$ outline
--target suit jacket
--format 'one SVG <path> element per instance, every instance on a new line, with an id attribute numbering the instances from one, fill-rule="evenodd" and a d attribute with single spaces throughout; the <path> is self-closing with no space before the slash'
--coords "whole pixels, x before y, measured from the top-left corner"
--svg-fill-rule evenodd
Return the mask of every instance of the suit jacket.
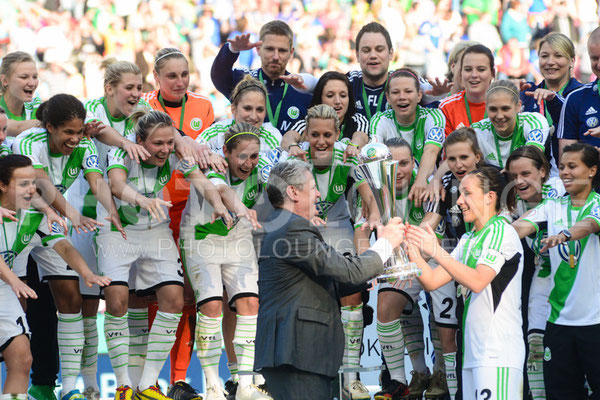
<path id="1" fill-rule="evenodd" d="M 270 221 L 263 224 L 266 232 L 262 245 L 259 261 L 259 309 L 257 327 L 254 369 L 290 365 L 301 370 L 334 377 L 341 366 L 344 347 L 344 335 L 341 322 L 338 301 L 341 291 L 352 292 L 351 287 L 356 287 L 383 272 L 383 262 L 376 252 L 369 250 L 359 256 L 345 257 L 326 244 L 317 229 L 307 220 L 286 210 L 278 209 L 272 214 Z"/>

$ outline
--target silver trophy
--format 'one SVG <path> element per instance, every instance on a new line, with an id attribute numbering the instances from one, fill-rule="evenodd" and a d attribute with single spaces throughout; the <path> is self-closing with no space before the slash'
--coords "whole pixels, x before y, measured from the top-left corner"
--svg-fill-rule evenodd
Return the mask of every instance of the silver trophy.
<path id="1" fill-rule="evenodd" d="M 364 146 L 361 151 L 360 158 L 359 170 L 365 180 L 368 184 L 375 198 L 381 217 L 382 223 L 387 224 L 395 215 L 396 181 L 398 161 L 393 160 L 388 147 L 381 143 L 371 143 Z M 384 265 L 384 273 L 377 278 L 378 282 L 393 282 L 397 280 L 408 280 L 414 277 L 421 275 L 421 271 L 414 262 L 410 262 L 404 250 L 398 246 Z"/>

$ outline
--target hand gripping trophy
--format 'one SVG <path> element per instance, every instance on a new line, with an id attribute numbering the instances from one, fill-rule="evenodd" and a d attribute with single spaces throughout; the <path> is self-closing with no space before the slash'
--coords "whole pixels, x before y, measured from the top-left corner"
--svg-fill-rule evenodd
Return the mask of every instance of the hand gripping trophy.
<path id="1" fill-rule="evenodd" d="M 393 160 L 388 147 L 381 143 L 371 143 L 364 146 L 361 151 L 360 158 L 359 170 L 373 193 L 380 213 L 383 224 L 387 224 L 395 215 L 396 183 L 397 167 L 398 161 Z M 421 270 L 417 267 L 416 263 L 410 262 L 404 250 L 399 246 L 384 265 L 384 274 L 377 278 L 378 282 L 392 282 L 398 280 L 408 280 L 421 274 Z"/>

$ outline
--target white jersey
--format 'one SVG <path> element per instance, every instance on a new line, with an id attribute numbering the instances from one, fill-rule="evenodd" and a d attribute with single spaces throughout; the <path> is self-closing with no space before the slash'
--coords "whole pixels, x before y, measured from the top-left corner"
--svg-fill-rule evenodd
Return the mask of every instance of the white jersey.
<path id="1" fill-rule="evenodd" d="M 34 169 L 40 168 L 44 170 L 52 182 L 59 191 L 64 194 L 74 182 L 81 172 L 85 175 L 91 172 L 103 173 L 99 166 L 97 149 L 93 142 L 84 137 L 70 155 L 56 154 L 50 153 L 49 140 L 49 134 L 46 130 L 39 128 L 32 128 L 18 135 L 13 146 L 13 153 L 28 156 L 32 161 Z"/>
<path id="2" fill-rule="evenodd" d="M 163 189 L 170 179 L 175 170 L 179 170 L 186 176 L 192 171 L 198 168 L 197 165 L 190 165 L 184 160 L 180 160 L 174 153 L 170 155 L 164 165 L 160 167 L 142 162 L 138 163 L 130 158 L 122 149 L 114 148 L 109 151 L 108 156 L 107 172 L 115 168 L 119 168 L 125 171 L 127 175 L 127 185 L 148 198 L 163 198 Z M 114 197 L 122 226 L 129 229 L 138 230 L 147 230 L 163 224 L 168 224 L 169 220 L 167 207 L 163 206 L 163 210 L 167 218 L 161 222 L 151 218 L 147 210 Z M 106 224 L 99 229 L 103 231 L 109 229 L 113 230 L 115 228 Z M 101 215 L 98 220 L 104 220 L 105 215 Z"/>
<path id="3" fill-rule="evenodd" d="M 229 119 L 217 122 L 199 134 L 196 140 L 199 143 L 204 143 L 208 145 L 214 153 L 219 153 L 225 143 L 224 137 L 228 129 L 236 123 L 236 121 L 232 119 Z M 282 138 L 281 132 L 270 123 L 265 123 L 259 128 L 260 132 L 260 155 L 265 156 L 280 145 Z"/>
<path id="4" fill-rule="evenodd" d="M 9 145 L 2 143 L 4 144 L 0 144 L 0 158 L 2 158 L 8 155 L 13 154 Z"/>
<path id="5" fill-rule="evenodd" d="M 313 176 L 316 182 L 317 188 L 320 193 L 320 198 L 317 204 L 317 215 L 321 218 L 325 219 L 331 227 L 333 221 L 343 221 L 349 219 L 349 212 L 348 205 L 345 194 L 349 178 L 353 178 L 357 187 L 363 180 L 358 171 L 358 160 L 354 157 L 348 157 L 343 164 L 343 156 L 347 145 L 337 140 L 334 144 L 331 166 L 325 169 L 315 169 L 311 156 L 308 142 L 303 142 L 299 144 L 300 148 L 307 152 L 307 158 L 308 162 L 312 167 Z M 272 162 L 285 161 L 289 156 L 288 152 L 284 152 L 278 160 L 272 160 Z"/>
<path id="6" fill-rule="evenodd" d="M 545 151 L 545 144 L 549 134 L 549 126 L 545 117 L 538 113 L 524 112 L 517 114 L 515 129 L 510 137 L 502 137 L 497 134 L 490 119 L 488 118 L 472 124 L 471 128 L 475 130 L 479 145 L 484 156 L 485 162 L 498 167 L 503 168 L 510 154 L 516 149 L 525 145 L 533 145 L 539 148 L 540 150 Z"/>
<path id="7" fill-rule="evenodd" d="M 555 324 L 571 326 L 582 326 L 600 324 L 600 270 L 597 265 L 600 258 L 600 243 L 597 235 L 593 234 L 579 240 L 566 242 L 550 249 L 550 255 L 553 283 L 549 298 L 552 310 L 548 321 Z M 563 230 L 569 228 L 579 221 L 585 218 L 590 218 L 600 225 L 600 195 L 592 191 L 584 207 L 572 207 L 569 195 L 557 198 L 547 198 L 532 211 L 525 219 L 539 228 L 542 223 L 547 222 L 548 236 L 557 235 Z M 570 257 L 573 253 L 573 268 L 570 264 Z"/>
<path id="8" fill-rule="evenodd" d="M 20 120 L 18 121 L 31 120 L 36 119 L 37 108 L 38 109 L 42 102 L 41 98 L 38 96 L 33 97 L 32 101 L 24 103 L 23 108 L 23 113 L 19 116 L 12 114 L 6 104 L 3 95 L 0 98 L 0 105 L 5 111 L 8 119 L 13 120 Z"/>
<path id="9" fill-rule="evenodd" d="M 181 230 L 184 237 L 199 240 L 203 239 L 209 235 L 227 236 L 230 230 L 220 219 L 210 224 L 212 214 L 214 209 L 210 203 L 193 187 L 192 189 L 181 218 Z M 228 169 L 224 174 L 211 170 L 207 172 L 206 176 L 215 186 L 222 185 L 226 185 L 232 188 L 236 195 L 244 204 L 248 208 L 252 208 L 256 203 L 263 191 L 265 182 L 269 177 L 259 173 L 261 164 L 263 165 L 267 162 L 263 160 L 250 174 L 245 180 L 243 180 L 232 177 Z M 243 226 L 248 226 L 245 222 Z"/>
<path id="10" fill-rule="evenodd" d="M 443 113 L 438 109 L 428 108 L 417 106 L 417 115 L 413 124 L 409 126 L 402 126 L 396 120 L 394 111 L 390 109 L 376 114 L 371 118 L 369 129 L 369 135 L 373 141 L 382 143 L 391 138 L 400 137 L 407 141 L 411 146 L 416 161 L 420 162 L 424 147 L 430 143 L 441 148 L 445 139 L 445 118 Z"/>
<path id="11" fill-rule="evenodd" d="M 464 234 L 451 256 L 474 269 L 481 264 L 491 267 L 497 275 L 480 293 L 469 292 L 463 294 L 465 300 L 463 321 L 464 343 L 464 359 L 463 368 L 490 367 L 510 367 L 522 369 L 525 357 L 525 349 L 522 331 L 521 300 L 521 280 L 523 268 L 523 249 L 518 235 L 514 228 L 507 223 L 505 218 L 496 215 L 480 230 L 476 232 L 471 231 Z"/>

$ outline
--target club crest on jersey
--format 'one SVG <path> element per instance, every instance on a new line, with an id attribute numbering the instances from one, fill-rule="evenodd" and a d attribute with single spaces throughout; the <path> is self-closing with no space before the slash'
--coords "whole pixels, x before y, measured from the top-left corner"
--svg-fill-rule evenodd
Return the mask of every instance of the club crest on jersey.
<path id="1" fill-rule="evenodd" d="M 562 261 L 569 264 L 569 255 L 570 253 L 569 248 L 569 244 L 573 244 L 574 250 L 574 256 L 576 263 L 581 255 L 581 245 L 579 241 L 571 241 L 569 242 L 562 243 L 557 246 L 559 255 Z"/>
<path id="2" fill-rule="evenodd" d="M 593 128 L 597 126 L 599 121 L 597 117 L 591 117 L 586 120 L 586 124 L 589 128 Z"/>
<path id="3" fill-rule="evenodd" d="M 338 184 L 334 185 L 333 186 L 333 192 L 338 195 L 344 193 L 344 185 Z"/>
<path id="4" fill-rule="evenodd" d="M 193 118 L 190 122 L 190 128 L 195 131 L 199 130 L 201 129 L 203 125 L 203 121 L 199 118 Z"/>
<path id="5" fill-rule="evenodd" d="M 596 218 L 600 219 L 600 206 L 596 205 L 597 206 L 594 206 L 590 212 L 590 215 Z"/>
<path id="6" fill-rule="evenodd" d="M 85 164 L 87 169 L 88 168 L 94 168 L 99 169 L 98 156 L 94 154 L 95 155 L 91 155 L 87 158 Z"/>
<path id="7" fill-rule="evenodd" d="M 417 141 L 416 141 L 415 145 L 416 149 L 422 149 L 423 147 L 423 142 L 419 140 Z"/>
<path id="8" fill-rule="evenodd" d="M 298 107 L 294 106 L 290 107 L 289 107 L 287 111 L 288 116 L 292 119 L 296 119 L 299 117 L 300 113 L 300 111 Z"/>
<path id="9" fill-rule="evenodd" d="M 423 212 L 420 210 L 413 210 L 412 214 L 411 212 L 411 218 L 412 216 L 413 220 L 418 221 L 422 220 L 424 216 Z"/>
<path id="10" fill-rule="evenodd" d="M 159 184 L 164 186 L 168 181 L 169 180 L 169 176 L 168 174 L 164 174 L 160 176 L 158 182 Z"/>
<path id="11" fill-rule="evenodd" d="M 442 143 L 444 137 L 444 133 L 442 129 L 439 127 L 434 127 L 429 130 L 429 134 L 428 135 L 429 139 L 435 141 L 439 143 Z"/>
<path id="12" fill-rule="evenodd" d="M 533 141 L 542 144 L 543 136 L 542 131 L 539 129 L 535 129 L 529 132 L 529 141 Z"/>
<path id="13" fill-rule="evenodd" d="M 21 236 L 20 240 L 22 244 L 26 245 L 31 241 L 32 235 L 30 234 L 25 234 Z"/>
<path id="14" fill-rule="evenodd" d="M 250 191 L 246 193 L 246 199 L 250 200 L 254 200 L 256 198 L 258 194 L 258 190 L 255 188 Z"/>
<path id="15" fill-rule="evenodd" d="M 551 361 L 551 352 L 549 347 L 545 347 L 544 352 L 544 361 Z"/>
<path id="16" fill-rule="evenodd" d="M 69 178 L 73 178 L 77 177 L 77 176 L 79 172 L 79 168 L 77 167 L 71 167 L 67 169 L 67 174 Z M 97 159 L 96 161 L 96 166 L 97 164 Z"/>

